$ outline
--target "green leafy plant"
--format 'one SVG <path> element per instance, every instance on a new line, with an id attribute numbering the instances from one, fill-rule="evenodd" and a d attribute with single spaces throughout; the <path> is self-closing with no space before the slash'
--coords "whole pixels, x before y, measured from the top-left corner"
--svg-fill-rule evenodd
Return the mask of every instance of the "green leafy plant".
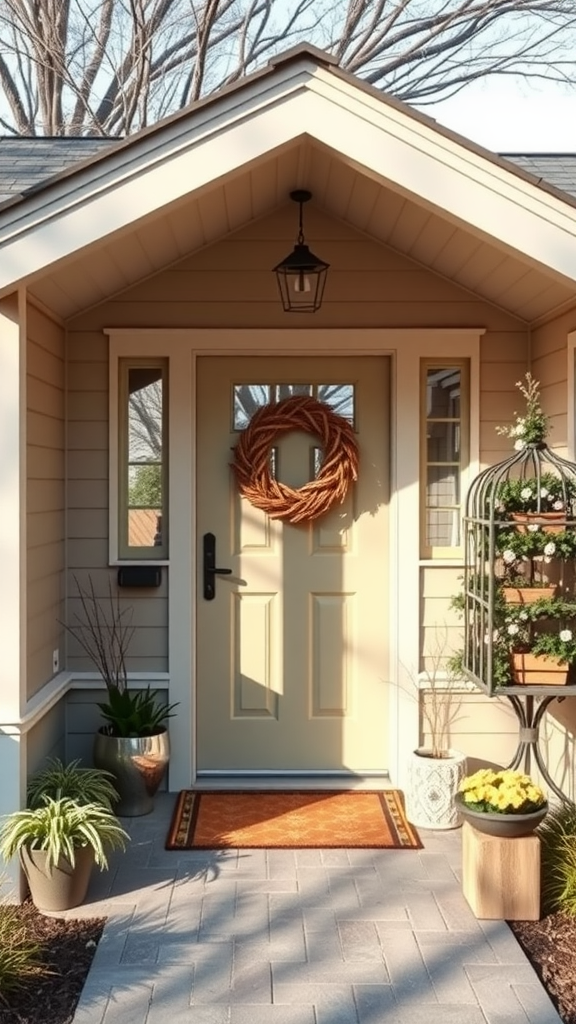
<path id="1" fill-rule="evenodd" d="M 102 601 L 96 594 L 91 576 L 87 588 L 83 588 L 75 577 L 81 608 L 81 614 L 76 614 L 74 623 L 61 623 L 64 627 L 77 641 L 101 674 L 107 689 L 108 701 L 98 705 L 108 724 L 102 728 L 110 735 L 119 737 L 148 736 L 160 731 L 168 718 L 172 717 L 177 703 L 167 705 L 163 703 L 158 693 L 148 688 L 145 692 L 128 689 L 126 663 L 129 647 L 134 634 L 132 623 L 133 609 L 121 606 L 119 595 L 114 595 L 110 583 L 107 601 Z"/>
<path id="2" fill-rule="evenodd" d="M 124 849 L 129 837 L 116 817 L 105 807 L 97 803 L 81 804 L 68 797 L 54 798 L 46 796 L 42 806 L 14 812 L 6 817 L 0 827 L 0 854 L 7 860 L 18 854 L 25 848 L 45 851 L 47 855 L 47 869 L 52 870 L 62 856 L 75 866 L 75 850 L 80 847 L 92 847 L 96 864 L 102 869 L 109 867 L 105 847 Z"/>
<path id="3" fill-rule="evenodd" d="M 533 378 L 530 372 L 526 372 L 524 381 L 518 381 L 516 385 L 525 400 L 525 411 L 523 415 L 514 412 L 515 422 L 510 425 L 496 427 L 497 432 L 514 440 L 514 449 L 521 450 L 529 445 L 542 443 L 545 439 L 549 429 L 550 421 L 541 408 L 540 399 L 540 383 Z"/>
<path id="4" fill-rule="evenodd" d="M 31 905 L 17 906 L 2 900 L 0 904 L 0 1000 L 6 1004 L 11 993 L 29 984 L 31 980 L 48 973 L 48 969 L 42 962 L 42 946 L 32 938 L 29 920 L 34 912 Z"/>
<path id="5" fill-rule="evenodd" d="M 108 689 L 109 701 L 97 704 L 105 719 L 110 723 L 109 727 L 112 735 L 126 737 L 131 737 L 152 735 L 158 732 L 166 719 L 173 716 L 176 704 L 166 705 L 160 704 L 157 695 L 148 687 L 146 691 L 131 692 L 112 688 Z"/>
<path id="6" fill-rule="evenodd" d="M 576 805 L 570 801 L 564 801 L 550 808 L 547 816 L 538 828 L 541 846 L 541 889 L 543 912 L 548 913 L 560 912 L 571 917 L 576 917 Z"/>
<path id="7" fill-rule="evenodd" d="M 466 776 L 459 785 L 459 791 L 467 807 L 475 811 L 484 813 L 523 814 L 538 810 L 546 803 L 546 797 L 542 789 L 534 782 L 530 776 L 520 771 L 505 769 L 497 771 L 490 769 L 481 769 L 470 776 Z"/>
<path id="8" fill-rule="evenodd" d="M 56 799 L 66 797 L 82 804 L 98 803 L 111 811 L 118 798 L 118 794 L 112 781 L 114 777 L 110 772 L 101 769 L 80 767 L 80 759 L 74 760 L 65 765 L 59 758 L 49 759 L 45 767 L 33 775 L 28 784 L 27 801 L 29 807 L 33 809 L 42 806 L 46 796 Z"/>
<path id="9" fill-rule="evenodd" d="M 576 486 L 572 480 L 560 477 L 550 472 L 543 472 L 539 478 L 535 476 L 505 479 L 498 484 L 495 493 L 495 510 L 496 514 L 551 512 L 560 512 L 565 510 L 576 496 Z"/>

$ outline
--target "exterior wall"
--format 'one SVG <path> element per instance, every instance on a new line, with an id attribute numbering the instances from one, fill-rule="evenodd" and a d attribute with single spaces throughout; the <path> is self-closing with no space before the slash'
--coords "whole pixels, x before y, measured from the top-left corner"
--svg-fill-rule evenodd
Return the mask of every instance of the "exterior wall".
<path id="1" fill-rule="evenodd" d="M 574 438 L 569 438 L 568 431 L 567 402 L 574 404 L 574 395 L 567 395 L 567 382 L 575 377 L 569 374 L 568 359 L 574 357 L 567 347 L 568 334 L 576 330 L 576 307 L 561 316 L 535 329 L 532 333 L 531 346 L 533 375 L 540 381 L 544 409 L 551 417 L 551 428 L 549 436 L 550 446 L 565 454 L 567 446 L 574 451 Z"/>
<path id="2" fill-rule="evenodd" d="M 67 760 L 66 739 L 65 706 L 64 701 L 60 701 L 31 727 L 26 736 L 27 744 L 27 778 L 42 767 L 47 757 L 57 757 Z"/>
<path id="3" fill-rule="evenodd" d="M 294 245 L 294 209 L 285 209 L 217 243 L 68 323 L 68 349 L 70 400 L 69 430 L 70 571 L 84 578 L 90 572 L 100 593 L 105 594 L 109 578 L 106 510 L 108 501 L 107 350 L 104 327 L 324 327 L 485 327 L 480 356 L 480 458 L 483 465 L 504 455 L 506 441 L 496 434 L 494 426 L 509 421 L 516 404 L 515 383 L 528 365 L 528 333 L 524 323 L 383 246 L 313 209 L 306 211 L 306 236 L 314 250 L 331 264 L 323 306 L 317 314 L 289 319 L 281 310 L 272 268 Z M 125 594 L 135 610 L 138 631 L 130 670 L 166 671 L 166 568 L 162 589 L 145 598 L 136 591 Z M 446 565 L 421 566 L 421 606 L 424 635 L 429 637 L 449 618 L 451 640 L 457 645 L 460 627 L 448 607 L 449 597 L 457 591 L 462 565 L 454 562 Z M 79 693 L 68 697 L 69 728 L 74 721 L 71 751 L 79 751 L 92 727 L 92 709 Z M 70 643 L 68 665 L 72 670 L 91 667 Z M 422 355 L 442 356 L 442 351 L 432 350 Z M 474 740 L 471 749 L 480 749 L 484 742 Z"/>
<path id="4" fill-rule="evenodd" d="M 57 621 L 63 617 L 64 551 L 65 547 L 65 391 L 64 329 L 29 304 L 27 314 L 27 609 L 28 620 L 27 641 L 27 698 L 32 697 L 53 675 L 53 650 L 61 649 L 62 631 Z"/>
<path id="5" fill-rule="evenodd" d="M 67 461 L 68 483 L 68 596 L 68 621 L 72 621 L 80 609 L 76 581 L 85 588 L 91 578 L 97 595 L 105 600 L 109 595 L 111 586 L 115 593 L 115 571 L 108 569 L 108 497 L 109 493 L 108 384 L 108 342 L 104 334 L 91 332 L 89 336 L 72 332 L 68 339 L 68 446 Z M 130 671 L 167 671 L 167 572 L 165 568 L 161 587 L 152 592 L 133 590 L 122 591 L 122 604 L 134 606 L 133 622 L 136 631 L 131 646 Z M 71 671 L 94 671 L 94 666 L 83 654 L 77 642 L 68 634 L 66 666 Z"/>

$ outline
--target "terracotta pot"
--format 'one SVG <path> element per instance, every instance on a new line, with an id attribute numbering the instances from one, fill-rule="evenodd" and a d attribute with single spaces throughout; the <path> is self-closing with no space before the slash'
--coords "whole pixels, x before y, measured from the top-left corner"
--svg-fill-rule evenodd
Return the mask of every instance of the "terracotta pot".
<path id="1" fill-rule="evenodd" d="M 558 512 L 541 512 L 511 513 L 511 520 L 518 525 L 516 527 L 519 532 L 527 533 L 530 525 L 537 525 L 539 529 L 546 533 L 556 533 L 564 530 L 566 523 L 566 511 Z"/>
<path id="2" fill-rule="evenodd" d="M 513 679 L 515 683 L 526 685 L 540 684 L 557 685 L 564 685 L 567 680 L 568 664 L 556 657 L 544 655 L 537 655 L 530 652 L 513 652 L 512 657 L 512 667 Z"/>
<path id="3" fill-rule="evenodd" d="M 40 911 L 49 913 L 71 909 L 81 904 L 85 899 L 94 863 L 94 852 L 92 847 L 80 847 L 75 850 L 75 863 L 74 868 L 66 858 L 61 857 L 56 866 L 48 870 L 46 866 L 47 851 L 24 848 L 21 853 L 20 860 L 28 882 L 33 903 Z"/>
<path id="4" fill-rule="evenodd" d="M 524 605 L 531 604 L 542 599 L 550 599 L 554 598 L 556 590 L 555 586 L 537 587 L 512 587 L 506 586 L 502 588 L 505 601 L 509 604 L 518 605 Z"/>
<path id="5" fill-rule="evenodd" d="M 538 810 L 523 814 L 505 814 L 476 811 L 467 806 L 461 793 L 457 793 L 455 797 L 455 803 L 462 818 L 479 831 L 500 838 L 518 838 L 532 834 L 538 825 L 542 822 L 548 811 L 548 803 L 543 804 Z"/>

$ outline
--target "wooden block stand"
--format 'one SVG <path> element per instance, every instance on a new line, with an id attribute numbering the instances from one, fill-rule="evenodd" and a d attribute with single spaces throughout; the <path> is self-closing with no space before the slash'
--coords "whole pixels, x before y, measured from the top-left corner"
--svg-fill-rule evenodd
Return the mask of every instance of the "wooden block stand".
<path id="1" fill-rule="evenodd" d="M 466 822 L 463 824 L 462 841 L 463 873 L 463 893 L 476 917 L 482 919 L 522 920 L 533 921 L 540 919 L 540 841 L 536 834 L 520 838 L 499 838 L 482 833 Z"/>

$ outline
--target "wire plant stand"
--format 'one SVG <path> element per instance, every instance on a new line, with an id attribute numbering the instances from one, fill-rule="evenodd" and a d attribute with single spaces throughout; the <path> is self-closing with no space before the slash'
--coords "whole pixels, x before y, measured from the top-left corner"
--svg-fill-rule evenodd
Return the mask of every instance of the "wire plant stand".
<path id="1" fill-rule="evenodd" d="M 464 619 L 464 647 L 461 666 L 466 677 L 490 697 L 507 697 L 514 711 L 519 725 L 518 745 L 510 767 L 517 768 L 522 764 L 529 774 L 532 756 L 548 786 L 562 799 L 566 797 L 551 777 L 540 749 L 540 729 L 549 705 L 576 694 L 576 465 L 553 452 L 544 441 L 527 445 L 503 461 L 483 471 L 475 478 L 468 493 L 464 518 L 465 562 L 461 609 Z"/>

